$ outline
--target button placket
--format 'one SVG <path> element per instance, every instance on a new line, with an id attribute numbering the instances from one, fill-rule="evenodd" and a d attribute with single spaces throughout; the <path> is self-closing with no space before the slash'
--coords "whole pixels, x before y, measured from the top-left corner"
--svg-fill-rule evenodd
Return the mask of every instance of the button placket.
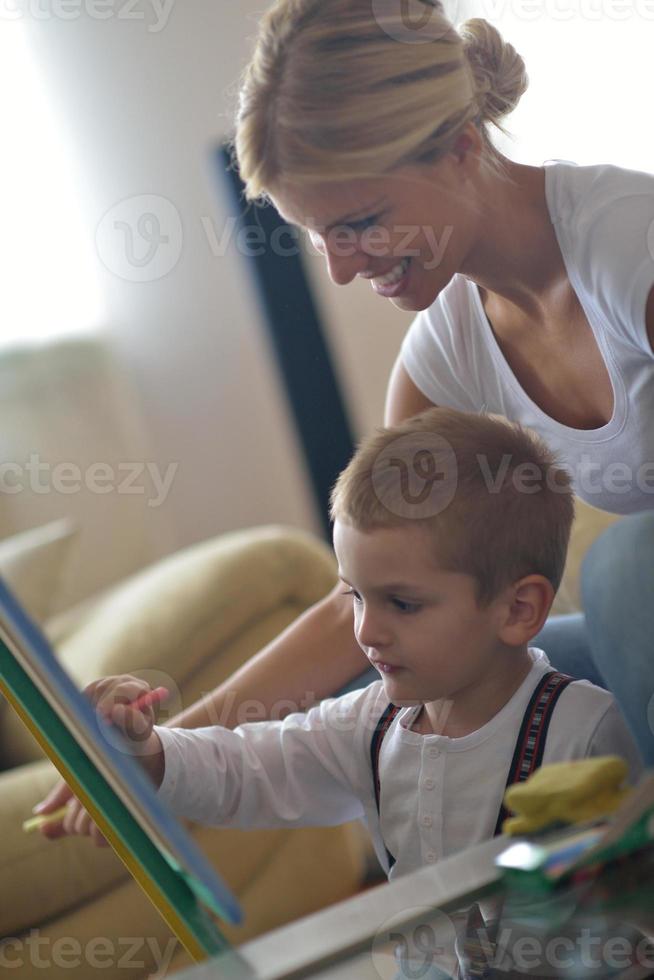
<path id="1" fill-rule="evenodd" d="M 420 837 L 423 860 L 428 863 L 434 863 L 437 859 L 434 836 L 435 815 L 437 806 L 437 791 L 439 783 L 437 758 L 441 751 L 434 746 L 425 745 L 422 754 L 422 762 L 419 785 L 420 786 L 419 799 L 418 828 Z"/>
<path id="2" fill-rule="evenodd" d="M 420 838 L 423 861 L 429 865 L 438 862 L 441 848 L 442 818 L 442 793 L 446 755 L 442 748 L 433 744 L 423 746 L 422 761 L 419 784 L 420 788 L 419 797 L 418 830 Z"/>

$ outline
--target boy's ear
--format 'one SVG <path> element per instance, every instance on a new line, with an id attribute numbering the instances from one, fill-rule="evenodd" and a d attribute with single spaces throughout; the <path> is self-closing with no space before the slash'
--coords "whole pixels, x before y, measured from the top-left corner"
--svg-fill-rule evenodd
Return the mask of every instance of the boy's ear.
<path id="1" fill-rule="evenodd" d="M 505 643 L 512 646 L 518 646 L 528 642 L 542 629 L 554 600 L 555 592 L 549 580 L 541 575 L 533 574 L 519 580 L 509 587 L 506 594 L 506 601 L 503 605 L 503 620 L 498 637 Z"/>

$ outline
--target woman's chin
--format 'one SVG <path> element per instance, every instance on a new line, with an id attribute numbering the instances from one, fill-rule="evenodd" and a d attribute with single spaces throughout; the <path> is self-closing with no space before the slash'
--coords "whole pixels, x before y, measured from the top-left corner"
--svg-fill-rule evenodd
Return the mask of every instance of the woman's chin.
<path id="1" fill-rule="evenodd" d="M 433 287 L 427 290 L 414 289 L 408 290 L 404 293 L 390 300 L 396 308 L 406 312 L 419 312 L 429 308 L 438 296 L 440 289 L 436 290 L 436 292 Z"/>

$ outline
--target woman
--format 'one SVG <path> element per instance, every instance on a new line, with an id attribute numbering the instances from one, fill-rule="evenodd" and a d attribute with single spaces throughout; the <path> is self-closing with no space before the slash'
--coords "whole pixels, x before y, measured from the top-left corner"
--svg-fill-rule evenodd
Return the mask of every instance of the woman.
<path id="1" fill-rule="evenodd" d="M 654 763 L 654 738 L 647 712 L 654 692 L 654 614 L 654 196 L 654 176 L 611 167 L 519 166 L 495 152 L 486 129 L 514 109 L 528 84 L 523 60 L 486 20 L 474 19 L 455 32 L 437 4 L 342 0 L 279 0 L 263 19 L 255 53 L 243 80 L 236 141 L 238 161 L 249 199 L 267 195 L 286 219 L 306 228 L 326 260 L 334 283 L 344 285 L 361 275 L 401 309 L 421 311 L 409 331 L 389 383 L 386 416 L 390 424 L 433 404 L 501 413 L 538 431 L 571 468 L 578 495 L 598 508 L 632 516 L 614 525 L 593 547 L 583 573 L 584 615 L 552 619 L 539 639 L 558 669 L 605 684 L 616 694 L 648 761 Z M 336 591 L 231 681 L 239 690 L 314 689 L 319 696 L 334 690 L 361 662 L 342 597 Z"/>
<path id="2" fill-rule="evenodd" d="M 344 285 L 361 275 L 400 309 L 420 311 L 404 343 L 389 383 L 385 421 L 392 424 L 433 404 L 500 413 L 535 428 L 568 464 L 579 495 L 593 505 L 630 516 L 612 526 L 592 548 L 582 578 L 586 614 L 550 620 L 539 640 L 558 669 L 605 684 L 616 694 L 647 761 L 654 762 L 654 741 L 647 712 L 654 689 L 654 608 L 654 177 L 613 167 L 523 166 L 506 159 L 493 148 L 487 131 L 514 108 L 528 85 L 523 60 L 484 19 L 469 20 L 457 33 L 444 16 L 438 2 L 408 5 L 388 0 L 278 0 L 263 18 L 255 53 L 243 79 L 236 137 L 236 154 L 249 199 L 267 195 L 286 219 L 307 229 L 316 247 L 324 253 L 333 282 Z M 217 708 L 237 723 L 239 702 L 254 697 L 270 706 L 281 698 L 306 704 L 306 691 L 327 697 L 361 672 L 366 662 L 354 639 L 351 606 L 337 587 L 207 699 L 170 723 L 194 727 L 209 723 Z M 49 799 L 48 811 L 64 800 L 61 787 Z M 68 827 L 89 818 L 79 813 L 66 818 Z"/>

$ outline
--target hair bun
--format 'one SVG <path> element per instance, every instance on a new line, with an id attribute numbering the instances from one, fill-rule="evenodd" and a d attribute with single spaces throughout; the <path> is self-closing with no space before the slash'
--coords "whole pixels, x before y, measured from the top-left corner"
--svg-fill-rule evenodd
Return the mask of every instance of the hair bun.
<path id="1" fill-rule="evenodd" d="M 480 119 L 490 121 L 501 129 L 499 120 L 513 111 L 529 85 L 524 61 L 511 44 L 505 41 L 494 26 L 483 18 L 472 18 L 458 28 L 473 73 L 477 95 Z"/>

